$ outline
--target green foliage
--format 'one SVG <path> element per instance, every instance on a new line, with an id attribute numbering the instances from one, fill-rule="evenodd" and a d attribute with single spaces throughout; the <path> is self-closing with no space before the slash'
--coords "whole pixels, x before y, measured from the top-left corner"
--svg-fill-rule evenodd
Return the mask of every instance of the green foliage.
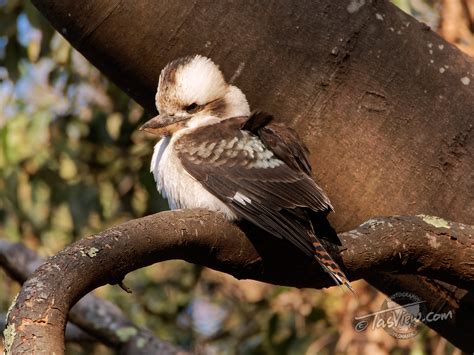
<path id="1" fill-rule="evenodd" d="M 440 15 L 439 10 L 441 6 L 441 0 L 391 0 L 395 5 L 405 12 L 416 18 L 417 20 L 425 23 L 434 29 L 438 28 L 440 19 Z"/>

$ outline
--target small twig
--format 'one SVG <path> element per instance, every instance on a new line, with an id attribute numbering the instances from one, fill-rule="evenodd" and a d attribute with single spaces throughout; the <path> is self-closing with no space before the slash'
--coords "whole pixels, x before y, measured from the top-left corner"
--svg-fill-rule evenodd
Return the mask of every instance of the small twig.
<path id="1" fill-rule="evenodd" d="M 120 281 L 117 285 L 123 290 L 128 293 L 131 294 L 132 294 L 132 290 L 127 286 L 125 285 L 123 281 Z"/>

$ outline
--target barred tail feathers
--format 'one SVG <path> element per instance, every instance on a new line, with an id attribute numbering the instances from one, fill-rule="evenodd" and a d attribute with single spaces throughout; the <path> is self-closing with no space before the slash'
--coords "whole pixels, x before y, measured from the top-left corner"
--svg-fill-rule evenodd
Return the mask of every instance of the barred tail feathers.
<path id="1" fill-rule="evenodd" d="M 346 287 L 353 293 L 355 293 L 351 286 L 349 281 L 344 273 L 321 244 L 314 235 L 311 235 L 313 240 L 312 244 L 314 248 L 314 255 L 316 259 L 322 267 L 331 277 L 337 285 L 342 285 Z"/>

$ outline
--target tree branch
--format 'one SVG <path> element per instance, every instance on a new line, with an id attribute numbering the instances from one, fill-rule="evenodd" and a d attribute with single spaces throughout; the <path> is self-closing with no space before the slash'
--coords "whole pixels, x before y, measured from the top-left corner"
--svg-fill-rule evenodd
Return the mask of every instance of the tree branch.
<path id="1" fill-rule="evenodd" d="M 147 354 L 158 353 L 165 350 L 167 354 L 180 353 L 184 355 L 185 351 L 174 346 L 167 342 L 155 338 L 151 332 L 137 326 L 130 321 L 116 305 L 92 294 L 87 294 L 69 311 L 69 320 L 75 324 L 67 323 L 66 332 L 66 340 L 83 342 L 100 341 L 121 351 L 121 354 Z M 45 260 L 32 250 L 19 243 L 11 243 L 0 239 L 0 265 L 12 278 L 20 283 L 25 282 Z M 0 327 L 2 330 L 6 327 L 0 323 Z"/>
<path id="2" fill-rule="evenodd" d="M 82 296 L 93 289 L 107 283 L 117 283 L 129 272 L 156 262 L 172 259 L 182 259 L 228 273 L 238 278 L 249 278 L 281 285 L 319 288 L 331 286 L 332 281 L 312 258 L 303 258 L 299 251 L 282 241 L 246 224 L 235 225 L 228 222 L 218 214 L 202 210 L 181 210 L 170 212 L 165 212 L 130 221 L 94 236 L 82 239 L 51 258 L 35 272 L 34 277 L 25 283 L 9 315 L 6 342 L 8 351 L 19 352 L 34 348 L 50 352 L 63 353 L 64 328 L 69 308 Z M 474 277 L 472 272 L 474 232 L 473 227 L 426 216 L 403 217 L 403 216 L 372 219 L 354 230 L 339 234 L 344 247 L 339 253 L 333 253 L 337 261 L 344 265 L 350 280 L 362 278 L 377 280 L 380 273 L 417 274 L 444 280 L 453 285 L 472 288 Z M 431 294 L 427 303 L 434 307 L 439 301 L 439 296 Z M 472 346 L 473 339 L 467 344 L 455 343 L 456 339 L 448 339 L 465 350 Z"/>

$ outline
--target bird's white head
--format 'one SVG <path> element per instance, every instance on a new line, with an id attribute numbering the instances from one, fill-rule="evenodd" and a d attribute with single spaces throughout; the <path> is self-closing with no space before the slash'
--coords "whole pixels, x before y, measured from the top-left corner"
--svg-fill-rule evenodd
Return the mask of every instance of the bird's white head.
<path id="1" fill-rule="evenodd" d="M 171 135 L 176 131 L 188 127 L 196 127 L 233 117 L 250 115 L 250 109 L 245 96 L 240 89 L 227 83 L 218 66 L 211 59 L 198 55 L 176 59 L 169 64 L 161 71 L 156 97 L 156 106 L 160 114 L 151 119 L 140 128 L 146 131 L 161 136 Z"/>

